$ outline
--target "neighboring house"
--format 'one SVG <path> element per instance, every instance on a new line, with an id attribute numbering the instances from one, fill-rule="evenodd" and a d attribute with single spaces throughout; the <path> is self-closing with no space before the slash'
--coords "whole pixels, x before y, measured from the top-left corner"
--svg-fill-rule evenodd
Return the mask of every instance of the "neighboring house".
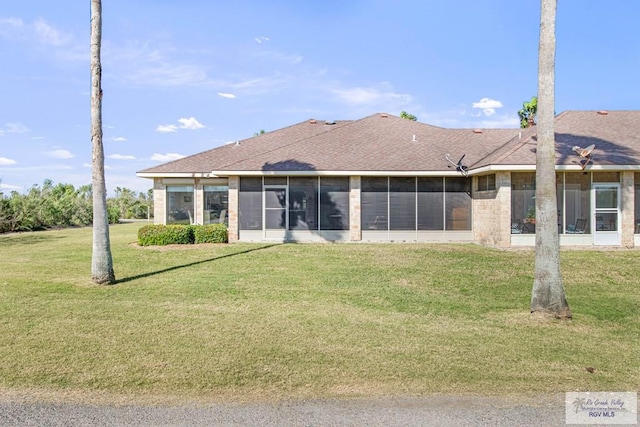
<path id="1" fill-rule="evenodd" d="M 404 242 L 467 241 L 505 247 L 535 244 L 535 197 L 536 129 L 445 129 L 383 113 L 351 121 L 330 121 L 310 120 L 140 171 L 136 175 L 154 180 L 155 220 L 157 224 L 186 223 L 206 224 L 219 222 L 228 224 L 230 241 L 400 241 Z M 594 245 L 631 246 L 640 245 L 640 111 L 568 111 L 556 116 L 556 172 L 558 195 L 558 227 L 561 245 Z M 590 163 L 585 164 L 573 146 L 585 147 L 595 144 Z M 461 171 L 454 166 L 463 155 Z"/>

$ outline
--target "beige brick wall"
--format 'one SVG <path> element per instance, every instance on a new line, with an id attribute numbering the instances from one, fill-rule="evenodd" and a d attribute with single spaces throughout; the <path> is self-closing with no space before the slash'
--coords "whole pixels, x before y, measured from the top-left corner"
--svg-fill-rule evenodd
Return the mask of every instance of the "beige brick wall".
<path id="1" fill-rule="evenodd" d="M 626 247 L 634 247 L 635 218 L 635 204 L 634 171 L 624 171 L 621 175 L 621 223 L 622 245 Z"/>
<path id="2" fill-rule="evenodd" d="M 482 244 L 502 247 L 506 247 L 510 245 L 510 239 L 511 193 L 510 189 L 511 185 L 510 172 L 496 172 L 496 190 L 479 192 L 474 192 L 473 210 L 474 237 L 475 241 Z M 474 190 L 477 184 L 476 179 L 474 179 Z"/>
<path id="3" fill-rule="evenodd" d="M 166 224 L 166 186 L 162 182 L 162 178 L 154 178 L 153 194 L 154 200 L 154 224 Z"/>
<path id="4" fill-rule="evenodd" d="M 229 192 L 228 197 L 228 217 L 228 237 L 230 242 L 238 241 L 239 237 L 239 200 L 238 196 L 239 188 L 239 176 L 230 176 L 228 179 Z"/>
<path id="5" fill-rule="evenodd" d="M 350 176 L 350 210 L 349 208 L 350 215 L 350 241 L 358 241 L 362 240 L 361 219 L 361 177 L 357 176 Z"/>

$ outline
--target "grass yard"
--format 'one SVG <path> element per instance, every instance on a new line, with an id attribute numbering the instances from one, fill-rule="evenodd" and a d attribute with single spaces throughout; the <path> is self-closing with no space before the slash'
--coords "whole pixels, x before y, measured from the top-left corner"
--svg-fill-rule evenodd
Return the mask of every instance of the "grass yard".
<path id="1" fill-rule="evenodd" d="M 566 292 L 575 319 L 567 322 L 532 318 L 528 312 L 533 272 L 533 251 L 502 251 L 470 244 L 244 244 L 141 248 L 134 244 L 139 223 L 112 226 L 110 235 L 118 285 L 103 288 L 90 284 L 91 228 L 0 235 L 0 393 L 22 393 L 26 395 L 154 399 L 163 401 L 277 399 L 403 395 L 458 394 L 513 395 L 575 391 L 637 391 L 640 387 L 640 250 L 562 251 L 562 261 Z"/>

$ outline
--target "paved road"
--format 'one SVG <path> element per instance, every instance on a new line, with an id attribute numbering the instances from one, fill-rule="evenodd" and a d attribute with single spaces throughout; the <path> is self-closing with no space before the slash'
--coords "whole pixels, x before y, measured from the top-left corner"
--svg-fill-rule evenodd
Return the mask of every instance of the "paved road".
<path id="1" fill-rule="evenodd" d="M 514 401 L 480 397 L 437 396 L 421 398 L 390 398 L 349 400 L 303 401 L 274 403 L 228 404 L 173 406 L 110 406 L 32 402 L 0 400 L 0 426 L 6 426 L 330 426 L 531 426 L 565 426 L 565 413 L 563 397 L 547 398 L 545 402 L 535 399 Z"/>

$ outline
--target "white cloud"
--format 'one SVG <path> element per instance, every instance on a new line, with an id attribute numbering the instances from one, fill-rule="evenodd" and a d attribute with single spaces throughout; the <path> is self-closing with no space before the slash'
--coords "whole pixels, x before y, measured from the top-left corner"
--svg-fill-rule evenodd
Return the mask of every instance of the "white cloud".
<path id="1" fill-rule="evenodd" d="M 127 141 L 127 138 L 119 136 L 120 137 L 115 137 L 109 138 L 113 141 L 118 142 L 122 142 Z"/>
<path id="2" fill-rule="evenodd" d="M 236 97 L 236 95 L 231 93 L 227 93 L 220 92 L 216 93 L 221 97 L 231 99 L 235 99 Z"/>
<path id="3" fill-rule="evenodd" d="M 260 37 L 256 37 L 254 40 L 258 43 L 268 42 L 270 39 L 268 37 L 264 36 L 258 36 Z"/>
<path id="4" fill-rule="evenodd" d="M 25 125 L 19 122 L 14 122 L 16 123 L 6 123 L 5 126 L 4 132 L 7 133 L 12 133 L 19 134 L 26 133 L 30 131 Z"/>
<path id="5" fill-rule="evenodd" d="M 50 151 L 44 153 L 45 155 L 53 158 L 62 159 L 69 159 L 75 157 L 70 151 L 62 149 L 58 149 Z"/>
<path id="6" fill-rule="evenodd" d="M 11 17 L 9 18 L 0 18 L 0 26 L 5 26 L 20 27 L 24 24 L 22 20 L 18 18 Z"/>
<path id="7" fill-rule="evenodd" d="M 42 136 L 35 136 L 30 138 L 32 139 L 30 140 L 43 140 L 46 138 Z"/>
<path id="8" fill-rule="evenodd" d="M 34 22 L 33 26 L 37 39 L 42 43 L 47 45 L 58 46 L 62 46 L 67 44 L 70 39 L 70 37 L 61 33 L 61 32 L 53 27 L 47 23 L 44 19 L 40 18 Z"/>
<path id="9" fill-rule="evenodd" d="M 189 117 L 191 118 L 181 118 L 177 120 L 180 124 L 180 128 L 194 130 L 203 128 L 207 127 L 197 121 L 194 117 Z"/>
<path id="10" fill-rule="evenodd" d="M 170 153 L 164 154 L 154 153 L 151 158 L 151 160 L 157 161 L 164 162 L 175 160 L 177 160 L 185 157 L 186 156 L 176 153 Z"/>
<path id="11" fill-rule="evenodd" d="M 0 190 L 21 190 L 21 187 L 13 185 L 5 184 L 0 183 Z"/>
<path id="12" fill-rule="evenodd" d="M 360 87 L 345 89 L 334 89 L 333 92 L 342 101 L 350 105 L 369 105 L 373 107 L 377 106 L 390 104 L 391 102 L 396 103 L 401 102 L 406 104 L 411 101 L 410 95 L 393 92 L 386 83 L 381 85 L 381 87 L 371 87 L 367 88 Z"/>
<path id="13" fill-rule="evenodd" d="M 0 36 L 4 37 L 12 41 L 17 41 L 47 49 L 38 53 L 42 56 L 54 57 L 57 61 L 67 63 L 70 61 L 87 61 L 89 46 L 84 43 L 79 43 L 74 39 L 73 35 L 65 33 L 54 27 L 45 20 L 40 18 L 31 23 L 26 23 L 19 19 L 15 18 L 0 18 Z"/>
<path id="14" fill-rule="evenodd" d="M 121 160 L 132 160 L 136 159 L 134 156 L 130 155 L 113 154 L 108 156 L 108 158 L 112 159 Z"/>
<path id="15" fill-rule="evenodd" d="M 493 115 L 496 113 L 496 109 L 504 107 L 500 101 L 485 97 L 478 102 L 472 102 L 472 108 L 480 109 L 484 115 L 488 117 Z"/>
<path id="16" fill-rule="evenodd" d="M 169 125 L 158 125 L 158 127 L 156 129 L 157 132 L 166 133 L 172 132 L 176 132 L 178 128 L 176 125 L 171 124 Z"/>
<path id="17" fill-rule="evenodd" d="M 0 157 L 0 165 L 3 166 L 8 165 L 12 165 L 17 163 L 15 160 L 4 157 Z"/>

